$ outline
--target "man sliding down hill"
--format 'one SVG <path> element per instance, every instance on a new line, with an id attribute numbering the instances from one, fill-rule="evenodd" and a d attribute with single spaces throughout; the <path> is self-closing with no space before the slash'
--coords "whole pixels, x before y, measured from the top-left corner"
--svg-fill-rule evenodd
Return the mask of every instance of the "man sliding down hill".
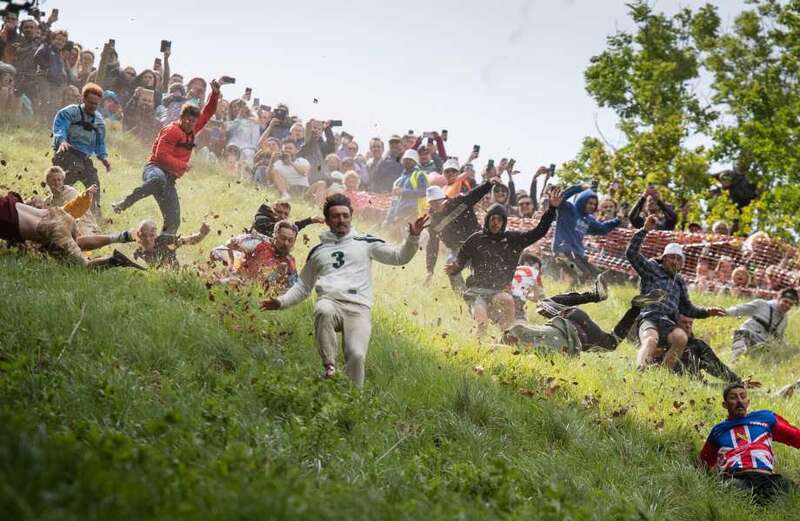
<path id="1" fill-rule="evenodd" d="M 91 194 L 98 188 L 93 185 L 87 192 L 88 196 L 84 195 L 62 207 L 40 209 L 23 203 L 20 194 L 11 192 L 0 198 L 0 239 L 15 244 L 31 241 L 54 253 L 67 255 L 70 259 L 90 268 L 114 266 L 125 266 L 141 268 L 115 249 L 112 256 L 90 261 L 83 257 L 82 252 L 100 248 L 115 243 L 132 242 L 132 235 L 127 231 L 110 235 L 85 235 L 78 237 L 75 217 L 79 217 L 89 209 L 92 201 Z"/>
<path id="2" fill-rule="evenodd" d="M 143 171 L 143 184 L 137 188 L 123 200 L 112 205 L 115 212 L 120 213 L 142 199 L 151 195 L 155 198 L 161 211 L 164 224 L 163 233 L 175 236 L 180 225 L 180 204 L 175 184 L 177 180 L 190 170 L 189 162 L 195 143 L 195 137 L 203 129 L 210 118 L 215 114 L 218 100 L 220 96 L 220 83 L 216 80 L 211 81 L 212 92 L 208 101 L 202 111 L 192 104 L 185 104 L 181 110 L 180 119 L 163 127 L 153 143 L 151 156 Z"/>
<path id="3" fill-rule="evenodd" d="M 794 488 L 793 482 L 774 472 L 773 440 L 800 449 L 800 430 L 772 411 L 764 410 L 748 413 L 750 402 L 745 386 L 740 382 L 727 385 L 723 391 L 723 406 L 728 412 L 728 419 L 713 427 L 700 453 L 700 463 L 710 470 L 716 470 L 726 479 L 730 479 L 736 487 L 750 491 L 754 494 L 756 502 L 763 504 L 779 494 L 787 492 Z"/>
<path id="4" fill-rule="evenodd" d="M 327 377 L 334 376 L 337 345 L 336 332 L 341 332 L 343 338 L 346 372 L 358 387 L 363 387 L 365 360 L 372 326 L 370 317 L 373 298 L 371 275 L 372 261 L 393 265 L 403 265 L 409 262 L 417 251 L 420 234 L 427 224 L 428 216 L 424 215 L 408 225 L 409 235 L 400 248 L 386 244 L 383 240 L 367 235 L 360 235 L 351 229 L 352 207 L 349 198 L 342 194 L 334 194 L 327 197 L 323 209 L 324 219 L 330 230 L 320 235 L 321 242 L 310 251 L 299 280 L 281 297 L 264 300 L 261 305 L 262 310 L 285 309 L 302 301 L 316 288 L 318 297 L 315 309 L 315 338 Z"/>
<path id="5" fill-rule="evenodd" d="M 545 236 L 556 216 L 556 210 L 562 203 L 561 190 L 555 187 L 550 192 L 550 206 L 534 229 L 524 232 L 506 230 L 507 216 L 504 207 L 499 204 L 493 204 L 486 213 L 483 230 L 475 233 L 466 240 L 459 250 L 456 260 L 445 265 L 446 274 L 453 276 L 462 271 L 467 265 L 471 266 L 472 274 L 466 281 L 467 289 L 464 293 L 464 300 L 469 304 L 480 335 L 484 333 L 489 319 L 494 320 L 505 333 L 512 325 L 515 317 L 515 303 L 513 297 L 507 290 L 512 281 L 521 252 L 526 248 Z"/>
<path id="6" fill-rule="evenodd" d="M 656 229 L 657 221 L 656 215 L 651 215 L 646 220 L 643 228 L 637 231 L 632 237 L 626 252 L 626 257 L 639 275 L 641 293 L 648 293 L 658 288 L 666 292 L 666 299 L 662 302 L 648 306 L 642 310 L 638 335 L 641 345 L 637 358 L 638 367 L 642 369 L 655 362 L 661 348 L 668 348 L 662 363 L 672 370 L 676 366 L 687 345 L 688 340 L 687 333 L 677 325 L 678 313 L 691 318 L 707 318 L 711 316 L 723 316 L 727 313 L 721 308 L 700 308 L 693 305 L 690 301 L 686 284 L 680 274 L 684 261 L 683 249 L 679 244 L 671 243 L 666 246 L 660 259 L 654 260 L 648 259 L 639 252 L 648 232 Z"/>

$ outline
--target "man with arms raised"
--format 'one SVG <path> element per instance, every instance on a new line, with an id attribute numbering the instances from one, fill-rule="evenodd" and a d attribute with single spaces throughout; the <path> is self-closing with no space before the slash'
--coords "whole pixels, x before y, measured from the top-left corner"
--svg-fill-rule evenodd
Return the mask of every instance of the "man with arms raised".
<path id="1" fill-rule="evenodd" d="M 666 294 L 664 301 L 645 307 L 642 311 L 638 335 L 641 345 L 637 358 L 637 365 L 641 370 L 654 362 L 659 355 L 662 348 L 668 349 L 663 358 L 663 364 L 672 369 L 676 366 L 688 343 L 687 333 L 678 326 L 678 314 L 691 318 L 707 318 L 711 316 L 726 316 L 726 311 L 720 308 L 702 308 L 694 306 L 690 301 L 686 284 L 680 274 L 684 264 L 684 256 L 682 247 L 675 243 L 667 244 L 660 259 L 649 259 L 639 252 L 647 234 L 658 226 L 656 215 L 651 215 L 646 220 L 643 227 L 633 235 L 626 252 L 626 257 L 640 277 L 640 290 L 643 295 L 657 289 L 665 290 Z"/>
<path id="2" fill-rule="evenodd" d="M 179 119 L 163 127 L 154 141 L 150 158 L 144 169 L 143 176 L 143 184 L 135 189 L 123 200 L 112 205 L 115 212 L 120 213 L 142 199 L 151 195 L 155 198 L 161 211 L 164 223 L 163 230 L 165 234 L 175 235 L 180 225 L 180 204 L 175 182 L 191 169 L 189 162 L 195 143 L 195 137 L 203 129 L 210 118 L 215 114 L 220 93 L 220 83 L 214 79 L 211 83 L 212 91 L 211 96 L 202 111 L 192 104 L 184 104 Z"/>
<path id="3" fill-rule="evenodd" d="M 791 481 L 774 472 L 774 456 L 772 446 L 774 440 L 800 449 L 800 430 L 772 411 L 761 410 L 748 413 L 750 402 L 745 384 L 733 383 L 726 386 L 723 392 L 723 406 L 728 412 L 727 419 L 713 427 L 700 453 L 701 464 L 708 469 L 718 471 L 724 478 L 731 479 L 735 486 L 752 492 L 757 503 L 764 503 L 780 493 L 788 492 L 795 486 Z"/>
<path id="4" fill-rule="evenodd" d="M 506 230 L 507 215 L 503 205 L 495 203 L 487 210 L 483 229 L 470 236 L 459 249 L 456 260 L 445 265 L 445 271 L 452 276 L 462 271 L 467 265 L 471 266 L 472 274 L 466 281 L 467 289 L 464 293 L 464 300 L 470 305 L 472 314 L 477 326 L 478 335 L 483 335 L 490 318 L 496 322 L 504 332 L 513 326 L 515 315 L 515 305 L 513 297 L 507 290 L 512 281 L 521 252 L 526 248 L 545 236 L 556 216 L 556 210 L 562 203 L 561 190 L 554 186 L 550 193 L 551 206 L 542 216 L 536 228 L 523 232 Z"/>
<path id="5" fill-rule="evenodd" d="M 365 361 L 371 330 L 371 308 L 373 301 L 371 273 L 372 261 L 393 265 L 404 265 L 412 259 L 418 248 L 420 234 L 426 225 L 428 217 L 424 215 L 408 225 L 409 234 L 400 248 L 386 244 L 380 239 L 367 235 L 361 235 L 351 229 L 352 207 L 349 199 L 344 194 L 334 194 L 327 197 L 323 209 L 325 220 L 330 229 L 320 236 L 321 242 L 310 251 L 306 263 L 301 272 L 299 281 L 280 297 L 264 300 L 261 305 L 262 310 L 284 309 L 303 301 L 315 288 L 318 296 L 315 308 L 315 339 L 324 367 L 326 377 L 334 376 L 337 346 L 336 332 L 342 333 L 347 374 L 359 388 L 363 386 Z"/>

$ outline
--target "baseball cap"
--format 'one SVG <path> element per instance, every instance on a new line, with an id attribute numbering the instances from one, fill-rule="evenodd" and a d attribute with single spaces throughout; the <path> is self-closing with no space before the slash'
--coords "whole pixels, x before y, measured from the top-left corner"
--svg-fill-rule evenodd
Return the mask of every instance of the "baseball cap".
<path id="1" fill-rule="evenodd" d="M 437 200 L 445 199 L 446 195 L 441 187 L 437 185 L 432 185 L 434 186 L 429 186 L 426 190 L 426 201 L 429 202 Z"/>
<path id="2" fill-rule="evenodd" d="M 414 160 L 418 165 L 420 161 L 419 155 L 417 151 L 413 149 L 409 149 L 404 152 L 404 153 L 401 159 L 410 159 Z"/>
<path id="3" fill-rule="evenodd" d="M 668 243 L 665 247 L 662 255 L 677 255 L 683 258 L 684 256 L 683 248 L 680 244 L 676 243 Z"/>

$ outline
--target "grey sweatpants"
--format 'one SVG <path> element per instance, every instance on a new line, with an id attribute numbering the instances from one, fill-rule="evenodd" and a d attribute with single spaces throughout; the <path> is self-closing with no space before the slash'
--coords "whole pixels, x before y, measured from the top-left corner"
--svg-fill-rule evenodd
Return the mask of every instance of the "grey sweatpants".
<path id="1" fill-rule="evenodd" d="M 345 371 L 358 388 L 363 386 L 364 378 L 365 363 L 371 331 L 371 309 L 364 305 L 322 298 L 317 300 L 315 308 L 315 337 L 319 353 L 322 359 L 323 365 L 335 365 L 338 346 L 337 332 L 341 332 L 344 349 Z"/>

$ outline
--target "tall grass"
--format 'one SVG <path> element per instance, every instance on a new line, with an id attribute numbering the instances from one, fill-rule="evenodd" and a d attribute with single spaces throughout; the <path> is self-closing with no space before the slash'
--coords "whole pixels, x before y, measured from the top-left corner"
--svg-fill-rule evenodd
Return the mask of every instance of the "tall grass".
<path id="1" fill-rule="evenodd" d="M 345 379 L 320 380 L 320 361 L 313 346 L 310 302 L 272 315 L 256 311 L 257 291 L 209 288 L 191 271 L 167 274 L 116 271 L 93 273 L 7 252 L 0 255 L 0 320 L 0 509 L 10 519 L 392 518 L 677 519 L 794 519 L 799 502 L 793 495 L 763 510 L 694 467 L 694 458 L 711 425 L 722 417 L 718 383 L 704 383 L 658 371 L 634 372 L 634 348 L 626 343 L 615 352 L 571 358 L 516 354 L 513 349 L 475 340 L 466 308 L 449 290 L 444 275 L 437 275 L 433 288 L 423 288 L 423 255 L 404 268 L 377 268 L 375 322 L 364 393 L 354 390 Z M 179 184 L 185 218 L 182 231 L 194 230 L 205 217 L 215 229 L 205 243 L 178 252 L 185 265 L 202 264 L 209 247 L 248 224 L 266 193 L 230 178 L 215 166 L 198 164 Z M 40 130 L 0 127 L 0 183 L 30 195 L 40 187 L 48 142 Z M 774 408 L 791 421 L 800 417 L 798 404 L 770 397 L 770 390 L 797 377 L 798 360 L 770 353 L 740 362 L 734 369 L 766 382 L 765 390 L 752 392 L 754 408 Z M 111 142 L 114 173 L 103 176 L 105 208 L 138 182 L 146 148 L 125 140 Z M 609 302 L 585 307 L 605 328 L 613 326 L 635 289 L 614 287 Z M 697 330 L 728 359 L 733 318 L 697 322 Z M 148 200 L 113 218 L 112 228 L 131 226 L 141 218 L 158 215 L 155 204 Z M 778 447 L 779 470 L 795 478 L 800 460 L 794 451 Z M 730 304 L 732 298 L 695 295 L 700 304 Z M 297 257 L 303 259 L 312 239 L 298 242 Z M 299 217 L 317 211 L 300 204 L 293 214 Z M 790 342 L 798 344 L 798 328 L 790 328 Z M 548 293 L 557 292 L 558 284 L 548 283 Z"/>

